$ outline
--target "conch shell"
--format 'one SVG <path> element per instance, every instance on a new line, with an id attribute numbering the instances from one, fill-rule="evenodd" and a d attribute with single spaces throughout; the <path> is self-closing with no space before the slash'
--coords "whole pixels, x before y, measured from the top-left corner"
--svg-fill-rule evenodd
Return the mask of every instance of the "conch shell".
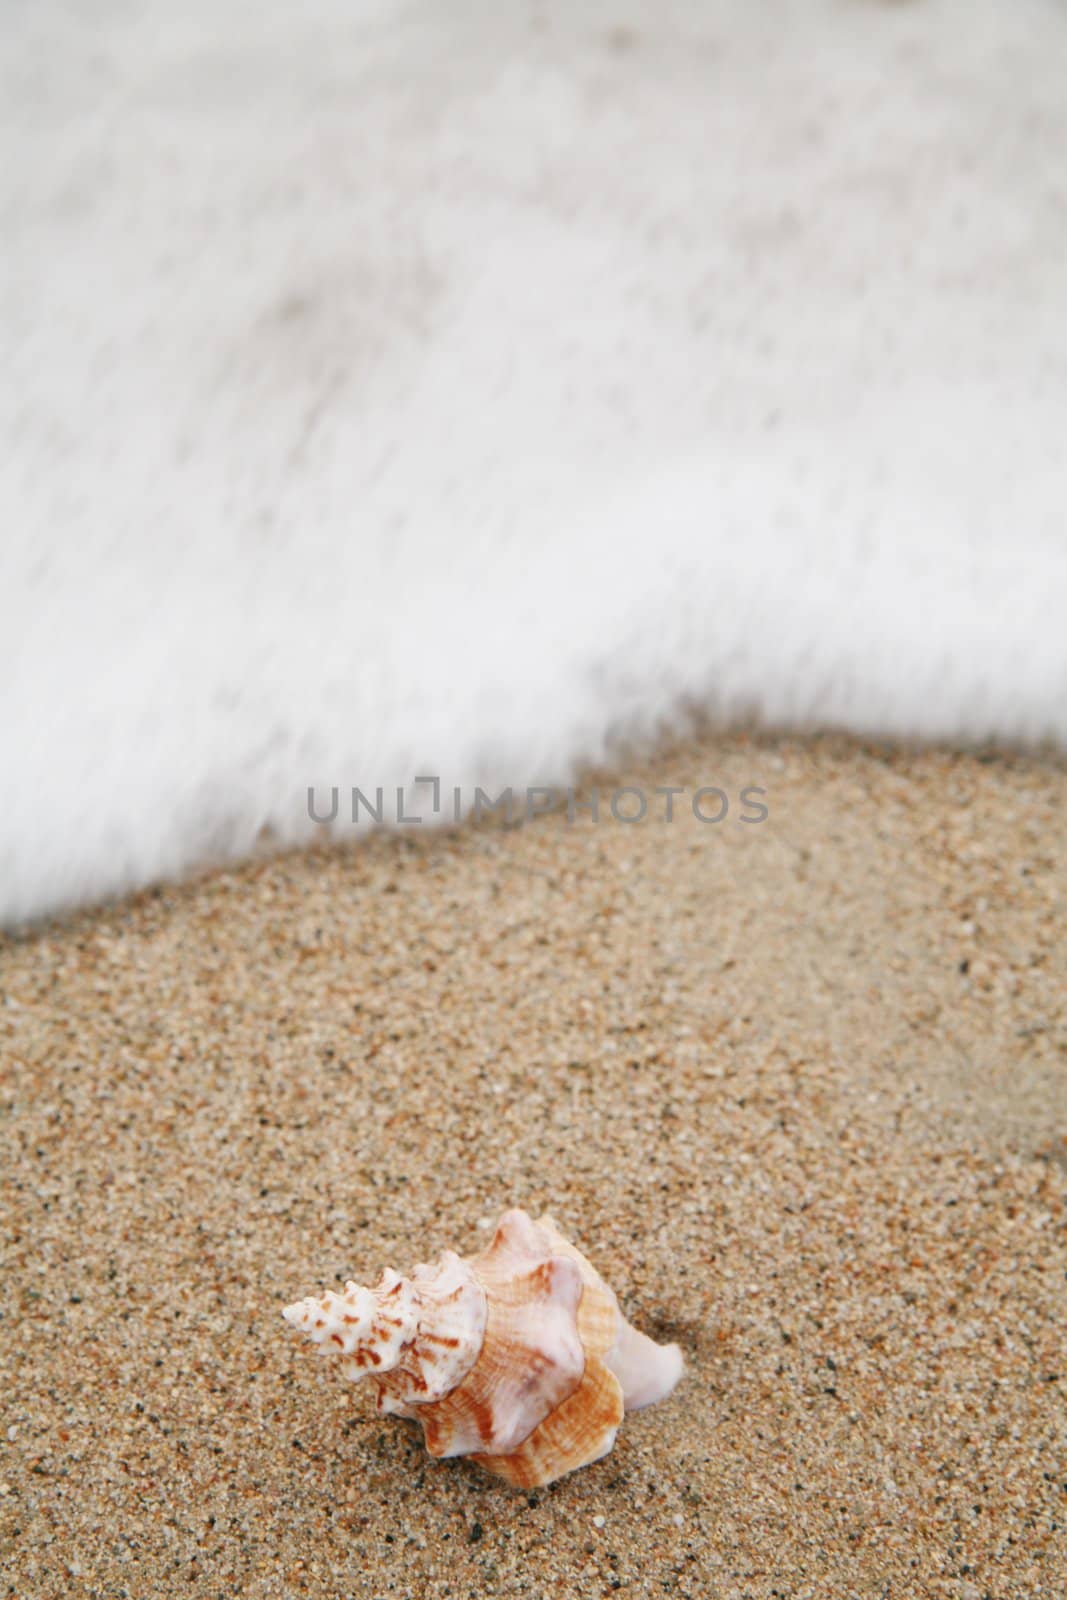
<path id="1" fill-rule="evenodd" d="M 542 1486 L 609 1453 L 625 1411 L 643 1407 L 669 1395 L 682 1373 L 683 1359 L 678 1345 L 660 1346 L 627 1323 L 612 1290 L 546 1214 L 535 1222 L 521 1209 L 505 1212 L 487 1249 L 466 1259 L 446 1250 L 435 1264 L 416 1266 L 409 1278 L 387 1270 L 373 1290 L 349 1281 L 342 1295 L 332 1291 L 288 1305 L 283 1316 L 317 1346 L 321 1355 L 335 1355 L 348 1379 L 370 1378 L 376 1386 L 378 1410 L 420 1421 L 429 1453 L 438 1457 L 468 1455 L 518 1488 Z"/>

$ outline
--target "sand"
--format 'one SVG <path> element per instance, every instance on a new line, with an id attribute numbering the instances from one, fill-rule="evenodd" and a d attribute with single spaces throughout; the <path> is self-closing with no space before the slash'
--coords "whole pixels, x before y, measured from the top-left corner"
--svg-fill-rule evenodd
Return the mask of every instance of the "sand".
<path id="1" fill-rule="evenodd" d="M 158 891 L 0 943 L 4 1212 L 0 1530 L 5 1593 L 21 1596 L 459 1596 L 1054 1597 L 1067 1587 L 1065 835 L 1067 773 L 1055 759 L 880 751 L 848 742 L 732 738 L 673 748 L 625 775 L 631 783 L 723 786 L 736 803 L 720 826 L 698 823 L 683 802 L 672 825 L 566 821 L 389 835 L 367 844 L 279 857 Z M 432 1462 L 414 1425 L 376 1417 L 368 1394 L 342 1382 L 290 1335 L 279 1308 L 298 1293 L 482 1242 L 497 1213 L 510 1204 L 550 1208 L 614 1286 L 638 1326 L 684 1345 L 689 1371 L 672 1400 L 627 1420 L 612 1456 L 544 1491 L 517 1494 L 465 1462 Z M 768 820 L 740 823 L 735 796 L 746 783 L 767 789 Z"/>

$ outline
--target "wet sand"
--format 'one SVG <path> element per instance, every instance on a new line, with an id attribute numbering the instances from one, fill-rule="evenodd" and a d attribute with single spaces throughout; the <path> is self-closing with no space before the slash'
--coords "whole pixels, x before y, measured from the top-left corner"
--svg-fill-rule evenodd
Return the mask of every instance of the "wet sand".
<path id="1" fill-rule="evenodd" d="M 674 748 L 622 775 L 630 784 L 766 788 L 766 822 L 701 824 L 683 800 L 671 825 L 542 818 L 531 825 L 404 833 L 220 872 L 0 942 L 4 1251 L 0 1303 L 0 1571 L 11 1596 L 539 1596 L 1052 1597 L 1067 1588 L 1067 1148 L 1067 1051 L 1063 943 L 1067 906 L 1067 772 L 1053 759 L 881 751 L 849 742 L 732 738 Z M 429 1460 L 416 1426 L 375 1416 L 369 1394 L 342 1382 L 290 1335 L 279 1309 L 297 1294 L 484 1242 L 488 1225 L 510 1204 L 551 1210 L 613 1285 L 638 1326 L 684 1345 L 689 1370 L 672 1400 L 627 1420 L 612 1456 L 546 1490 L 518 1494 L 467 1463 Z"/>

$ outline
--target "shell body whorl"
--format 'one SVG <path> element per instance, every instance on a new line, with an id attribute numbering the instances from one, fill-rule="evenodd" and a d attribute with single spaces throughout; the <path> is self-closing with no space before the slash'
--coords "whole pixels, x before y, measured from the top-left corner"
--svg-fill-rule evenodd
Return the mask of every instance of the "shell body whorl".
<path id="1" fill-rule="evenodd" d="M 658 1346 L 625 1320 L 614 1295 L 585 1257 L 565 1239 L 549 1216 L 534 1223 L 524 1211 L 505 1212 L 487 1248 L 465 1259 L 447 1250 L 435 1264 L 418 1266 L 407 1279 L 388 1269 L 373 1290 L 349 1282 L 342 1296 L 329 1291 L 287 1307 L 284 1315 L 326 1355 L 337 1355 L 345 1377 L 373 1379 L 381 1411 L 420 1421 L 429 1451 L 434 1456 L 472 1455 L 480 1464 L 520 1488 L 543 1485 L 609 1452 L 624 1412 L 669 1394 L 682 1371 L 678 1346 Z"/>

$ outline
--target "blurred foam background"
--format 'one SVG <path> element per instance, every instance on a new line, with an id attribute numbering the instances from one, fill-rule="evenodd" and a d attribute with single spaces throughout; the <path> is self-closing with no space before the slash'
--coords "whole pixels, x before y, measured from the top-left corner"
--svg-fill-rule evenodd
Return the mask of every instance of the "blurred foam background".
<path id="1" fill-rule="evenodd" d="M 657 4 L 190 0 L 181 9 L 151 0 L 9 0 L 0 50 L 0 350 L 0 921 L 48 912 L 250 849 L 264 830 L 286 842 L 308 838 L 307 785 L 399 785 L 428 770 L 454 785 L 561 782 L 626 738 L 651 738 L 693 707 L 714 719 L 950 741 L 1067 742 L 1067 8 L 1058 0 L 695 0 Z"/>

